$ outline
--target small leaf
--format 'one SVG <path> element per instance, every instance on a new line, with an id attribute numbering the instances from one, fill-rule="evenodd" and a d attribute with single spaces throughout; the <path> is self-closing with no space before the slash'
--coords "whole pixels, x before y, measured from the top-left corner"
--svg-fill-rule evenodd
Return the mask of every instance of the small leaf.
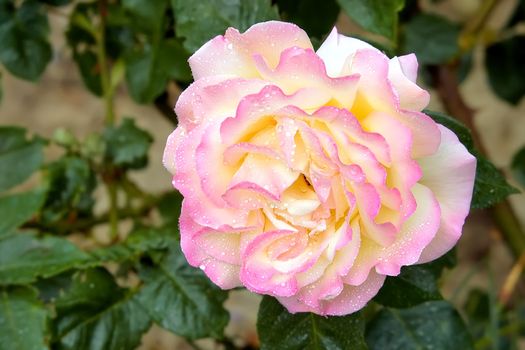
<path id="1" fill-rule="evenodd" d="M 511 165 L 514 177 L 521 185 L 521 186 L 525 187 L 525 146 L 514 155 Z"/>
<path id="2" fill-rule="evenodd" d="M 39 168 L 43 161 L 43 140 L 35 137 L 31 141 L 26 138 L 24 129 L 16 127 L 0 127 L 0 192 L 8 189 L 25 181 Z"/>
<path id="3" fill-rule="evenodd" d="M 8 234 L 27 221 L 39 210 L 43 203 L 45 198 L 45 192 L 40 190 L 41 191 L 36 191 L 10 195 L 0 197 L 0 237 Z"/>
<path id="4" fill-rule="evenodd" d="M 0 285 L 32 283 L 38 277 L 47 277 L 55 275 L 74 267 L 81 266 L 89 261 L 89 255 L 80 250 L 74 245 L 65 239 L 51 236 L 48 237 L 38 238 L 32 233 L 18 233 L 16 234 L 0 237 Z"/>
<path id="5" fill-rule="evenodd" d="M 325 1 L 307 0 L 300 1 L 292 0 L 277 0 L 276 3 L 284 20 L 289 21 L 296 24 L 307 32 L 311 36 L 321 38 L 332 29 L 336 21 L 340 11 L 340 8 L 336 0 L 323 0 Z"/>
<path id="6" fill-rule="evenodd" d="M 2 1 L 0 4 L 0 60 L 11 73 L 23 79 L 34 81 L 38 79 L 51 59 L 52 54 L 52 50 L 48 40 L 49 30 L 48 20 L 43 7 L 37 2 L 33 0 L 24 1 L 17 9 L 14 1 Z"/>
<path id="7" fill-rule="evenodd" d="M 301 350 L 305 349 L 312 350 L 324 349 L 329 350 L 346 349 L 344 350 L 367 349 L 364 337 L 364 321 L 359 312 L 341 317 L 324 317 L 311 313 L 303 313 L 291 314 L 275 299 L 265 295 L 261 302 L 258 315 L 257 328 L 261 344 L 261 350 L 285 349 L 290 350 Z"/>
<path id="8" fill-rule="evenodd" d="M 462 124 L 457 120 L 442 113 L 425 110 L 423 111 L 436 121 L 453 131 L 458 137 L 460 141 L 477 159 L 476 175 L 473 196 L 471 204 L 471 208 L 484 208 L 489 207 L 503 200 L 511 194 L 520 193 L 517 189 L 508 184 L 505 178 L 499 170 L 487 159 L 475 150 L 470 132 L 467 127 Z"/>
<path id="9" fill-rule="evenodd" d="M 407 53 L 415 53 L 420 64 L 438 64 L 447 62 L 456 56 L 459 52 L 458 38 L 460 31 L 460 27 L 441 16 L 424 14 L 415 16 L 406 26 L 404 33 L 404 51 Z"/>
<path id="10" fill-rule="evenodd" d="M 19 287 L 0 290 L 0 349 L 33 350 L 44 350 L 49 348 L 46 345 L 45 339 L 47 328 L 46 322 L 48 314 L 44 306 L 40 303 L 36 297 L 36 291 L 27 287 Z"/>
<path id="11" fill-rule="evenodd" d="M 144 284 L 138 296 L 139 300 L 155 322 L 165 329 L 187 338 L 198 338 L 207 337 L 222 338 L 224 329 L 228 322 L 229 318 L 228 312 L 224 309 L 223 304 L 228 294 L 217 287 L 198 269 L 189 266 L 177 243 L 175 243 L 157 267 L 141 266 L 140 275 L 145 284 Z"/>
<path id="12" fill-rule="evenodd" d="M 47 224 L 51 224 L 67 218 L 74 219 L 91 216 L 94 203 L 93 194 L 96 187 L 96 179 L 94 171 L 87 160 L 76 156 L 65 156 L 46 166 L 45 179 L 48 184 L 49 189 L 42 213 L 42 221 Z"/>
<path id="13" fill-rule="evenodd" d="M 367 327 L 366 339 L 370 349 L 408 350 L 430 349 L 439 350 L 466 350 L 473 349 L 472 340 L 461 317 L 451 304 L 445 301 L 430 301 L 414 307 L 405 309 L 383 308 Z"/>
<path id="14" fill-rule="evenodd" d="M 120 125 L 116 127 L 112 126 L 104 130 L 103 137 L 106 143 L 106 153 L 105 157 L 107 161 L 117 166 L 132 169 L 141 169 L 147 165 L 147 157 L 149 148 L 153 140 L 152 136 L 147 132 L 137 127 L 133 119 L 125 118 Z"/>
<path id="15" fill-rule="evenodd" d="M 142 335 L 150 326 L 151 322 L 148 316 L 136 299 L 136 293 L 119 287 L 115 282 L 113 276 L 103 268 L 78 271 L 74 276 L 71 284 L 56 301 L 56 331 L 57 349 L 85 350 L 98 349 L 96 350 L 134 349 L 139 345 Z"/>
<path id="16" fill-rule="evenodd" d="M 264 21 L 278 19 L 278 14 L 275 7 L 272 8 L 270 0 L 254 0 L 250 1 L 236 0 L 203 0 L 199 1 L 187 0 L 171 0 L 172 6 L 176 21 L 176 32 L 178 36 L 185 39 L 183 45 L 189 52 L 193 53 L 201 46 L 216 35 L 223 34 L 228 27 L 232 27 L 237 29 L 242 32 L 249 28 L 253 24 Z"/>
<path id="17" fill-rule="evenodd" d="M 495 94 L 504 100 L 512 104 L 517 105 L 518 103 L 525 94 L 525 82 L 523 78 L 525 75 L 525 65 L 522 64 L 525 60 L 525 37 L 521 36 L 515 36 L 511 38 L 494 44 L 487 48 L 486 53 L 485 65 L 487 70 L 489 82 Z"/>
<path id="18" fill-rule="evenodd" d="M 391 40 L 394 41 L 397 30 L 398 22 L 398 14 L 402 9 L 404 5 L 404 0 L 337 0 L 341 7 L 349 17 L 365 29 L 370 32 L 382 35 Z"/>

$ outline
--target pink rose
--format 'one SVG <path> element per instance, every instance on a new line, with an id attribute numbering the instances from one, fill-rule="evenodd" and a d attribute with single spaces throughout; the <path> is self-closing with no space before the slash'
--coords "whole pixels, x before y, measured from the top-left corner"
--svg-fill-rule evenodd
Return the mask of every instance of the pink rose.
<path id="1" fill-rule="evenodd" d="M 450 130 L 436 123 L 421 111 L 429 102 L 429 94 L 416 85 L 417 61 L 414 54 L 388 59 L 382 52 L 359 40 L 339 35 L 335 28 L 316 53 L 305 32 L 293 24 L 278 22 L 256 24 L 242 34 L 232 28 L 208 42 L 189 59 L 195 82 L 182 93 L 175 108 L 180 124 L 169 137 L 164 155 L 164 165 L 173 175 L 173 184 L 184 196 L 180 221 L 181 247 L 189 263 L 202 269 L 214 283 L 225 289 L 244 286 L 253 292 L 275 296 L 290 312 L 308 311 L 323 315 L 344 315 L 360 309 L 377 293 L 387 276 L 397 276 L 402 266 L 426 262 L 440 257 L 456 244 L 469 209 L 475 173 L 475 160 Z"/>

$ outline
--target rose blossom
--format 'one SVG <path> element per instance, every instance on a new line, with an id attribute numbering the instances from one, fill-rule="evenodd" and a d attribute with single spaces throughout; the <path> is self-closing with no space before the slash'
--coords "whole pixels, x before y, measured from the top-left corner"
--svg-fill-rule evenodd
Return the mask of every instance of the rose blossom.
<path id="1" fill-rule="evenodd" d="M 290 312 L 310 311 L 323 315 L 344 315 L 360 309 L 377 293 L 387 276 L 397 276 L 402 266 L 426 262 L 440 257 L 456 244 L 469 209 L 475 173 L 475 159 L 449 130 L 420 111 L 428 104 L 430 94 L 416 85 L 417 61 L 413 54 L 389 59 L 381 52 L 363 41 L 341 35 L 334 29 L 316 53 L 306 33 L 295 25 L 281 22 L 267 22 L 254 25 L 243 34 L 232 28 L 206 43 L 189 60 L 195 82 L 182 93 L 175 108 L 180 124 L 169 137 L 164 155 L 164 164 L 173 175 L 173 184 L 184 196 L 180 221 L 181 247 L 189 263 L 202 269 L 214 283 L 225 289 L 244 286 L 253 292 L 275 296 Z"/>

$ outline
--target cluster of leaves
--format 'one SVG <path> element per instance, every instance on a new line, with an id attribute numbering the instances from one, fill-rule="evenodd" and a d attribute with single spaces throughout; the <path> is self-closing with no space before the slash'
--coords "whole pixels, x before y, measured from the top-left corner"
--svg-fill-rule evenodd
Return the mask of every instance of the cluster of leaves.
<path id="1" fill-rule="evenodd" d="M 230 348 L 235 346 L 223 333 L 230 316 L 222 304 L 229 295 L 212 284 L 201 271 L 188 265 L 179 249 L 177 222 L 181 201 L 179 194 L 153 195 L 142 191 L 127 174 L 147 166 L 152 136 L 128 118 L 115 125 L 108 123 L 104 129 L 80 141 L 66 130 L 58 129 L 51 140 L 29 135 L 25 129 L 0 126 L 0 342 L 0 349 L 133 349 L 139 345 L 143 334 L 154 324 L 188 339 L 212 338 Z M 116 87 L 125 82 L 131 97 L 140 103 L 161 102 L 170 81 L 184 87 L 192 78 L 186 59 L 205 42 L 231 26 L 243 31 L 254 23 L 279 18 L 296 23 L 308 32 L 316 44 L 327 35 L 342 10 L 367 31 L 382 37 L 381 44 L 390 55 L 414 51 L 425 68 L 456 61 L 468 69 L 471 53 L 462 51 L 459 42 L 460 26 L 438 16 L 421 13 L 416 1 L 390 0 L 275 0 L 155 0 L 75 1 L 67 0 L 0 0 L 0 62 L 7 71 L 23 79 L 37 81 L 53 56 L 49 38 L 49 13 L 68 9 L 69 19 L 66 39 L 85 86 L 92 93 L 110 100 Z M 387 279 L 382 290 L 363 311 L 343 317 L 321 317 L 310 313 L 289 314 L 275 299 L 263 297 L 257 323 L 261 349 L 472 349 L 474 344 L 503 350 L 515 345 L 507 334 L 523 334 L 524 309 L 501 310 L 494 306 L 494 296 L 475 290 L 464 307 L 467 323 L 440 293 L 439 282 L 444 269 L 455 266 L 455 255 L 451 253 L 430 264 L 402 268 L 400 276 Z M 436 121 L 450 128 L 479 160 L 472 208 L 490 207 L 516 191 L 487 159 L 475 152 L 472 137 L 462 124 L 443 114 L 427 111 Z M 521 68 L 499 64 L 501 50 L 506 53 L 509 62 L 523 56 L 523 47 L 515 37 L 487 48 L 487 64 L 490 80 L 502 97 L 514 103 L 525 93 L 516 73 Z M 109 243 L 100 244 L 92 233 L 93 228 L 109 223 L 113 213 L 94 214 L 94 191 L 100 187 L 117 188 L 127 201 L 116 204 L 119 217 L 133 221 L 133 228 L 121 238 L 112 236 Z M 525 150 L 514 157 L 513 168 L 517 180 L 525 183 Z M 53 161 L 44 161 L 43 150 L 49 143 L 62 148 L 63 154 Z M 523 20 L 523 1 L 509 27 Z"/>

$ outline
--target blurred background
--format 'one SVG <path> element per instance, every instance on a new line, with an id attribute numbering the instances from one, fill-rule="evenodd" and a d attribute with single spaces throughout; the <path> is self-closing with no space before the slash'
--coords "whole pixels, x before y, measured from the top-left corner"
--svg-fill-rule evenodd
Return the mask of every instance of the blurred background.
<path id="1" fill-rule="evenodd" d="M 489 157 L 507 176 L 511 185 L 520 186 L 511 176 L 510 165 L 514 154 L 525 145 L 525 98 L 497 95 L 487 69 L 487 49 L 499 33 L 508 34 L 511 29 L 519 36 L 525 35 L 525 15 L 509 27 L 517 13 L 525 10 L 524 2 L 516 0 L 485 1 L 481 0 L 450 0 L 436 1 L 425 0 L 421 1 L 407 1 L 407 5 L 427 14 L 437 15 L 449 21 L 452 27 L 464 33 L 472 28 L 477 31 L 475 36 L 456 35 L 453 39 L 462 53 L 458 56 L 456 52 L 436 63 L 423 52 L 421 58 L 426 65 L 420 83 L 430 89 L 432 98 L 429 109 L 451 113 L 450 107 L 443 104 L 443 96 L 450 94 L 454 106 L 454 94 L 448 86 L 438 88 L 435 83 L 442 73 L 437 66 L 455 60 L 453 67 L 463 72 L 454 76 L 459 82 L 459 93 L 464 103 L 458 108 L 466 108 L 473 117 L 472 121 Z M 101 129 L 104 124 L 104 106 L 102 100 L 87 90 L 65 35 L 74 6 L 67 5 L 62 7 L 49 7 L 50 40 L 53 49 L 51 62 L 36 82 L 23 81 L 2 68 L 2 84 L 3 96 L 0 106 L 0 125 L 20 125 L 47 138 L 52 138 L 56 129 L 65 128 L 81 139 Z M 455 303 L 471 321 L 489 322 L 490 295 L 498 295 L 517 260 L 487 210 L 474 210 L 469 217 L 457 250 L 459 264 L 453 270 L 447 271 L 442 279 L 444 295 Z M 158 193 L 171 190 L 170 176 L 160 163 L 166 138 L 174 128 L 174 115 L 169 115 L 178 95 L 188 81 L 180 83 L 170 80 L 163 95 L 149 100 L 147 104 L 137 103 L 124 83 L 117 88 L 114 102 L 116 115 L 133 117 L 137 124 L 155 137 L 149 155 L 150 162 L 147 168 L 129 175 L 147 191 Z M 257 295 L 239 291 L 233 293 L 227 304 L 232 314 L 228 332 L 246 340 L 248 344 L 256 342 L 255 318 L 259 300 Z M 141 350 L 164 349 L 184 349 L 190 347 L 176 336 L 154 326 L 143 338 Z M 382 38 L 366 31 L 343 11 L 336 9 L 333 21 L 340 33 L 365 37 L 384 45 Z M 447 40 L 445 30 L 431 31 L 432 23 L 428 22 L 422 26 L 426 41 L 422 44 L 405 37 L 404 45 L 407 52 L 413 47 L 417 50 L 421 45 L 426 51 L 434 45 L 442 53 L 448 50 L 440 48 L 439 41 Z M 510 195 L 509 200 L 522 227 L 525 227 L 525 195 Z M 524 314 L 525 284 L 522 277 L 513 287 L 513 302 L 517 305 L 515 310 Z M 283 18 L 294 19 L 293 1 L 276 1 Z M 96 212 L 103 212 L 108 206 L 105 191 L 97 190 Z M 312 26 L 317 42 L 321 42 L 326 33 Z M 46 156 L 51 159 L 59 154 L 58 148 L 49 147 Z M 497 60 L 510 51 L 493 51 L 491 60 Z M 524 69 L 516 69 L 514 73 L 516 79 L 525 81 Z M 417 26 L 406 9 L 404 15 L 411 22 L 403 23 L 404 27 Z M 521 57 L 520 65 L 525 66 L 525 47 L 518 47 Z M 525 350 L 525 344 L 522 340 L 517 346 Z M 206 341 L 200 341 L 202 347 L 210 346 Z M 500 61 L 504 68 L 513 64 Z M 510 80 L 502 84 L 513 84 Z M 472 23 L 481 20 L 482 24 Z"/>

